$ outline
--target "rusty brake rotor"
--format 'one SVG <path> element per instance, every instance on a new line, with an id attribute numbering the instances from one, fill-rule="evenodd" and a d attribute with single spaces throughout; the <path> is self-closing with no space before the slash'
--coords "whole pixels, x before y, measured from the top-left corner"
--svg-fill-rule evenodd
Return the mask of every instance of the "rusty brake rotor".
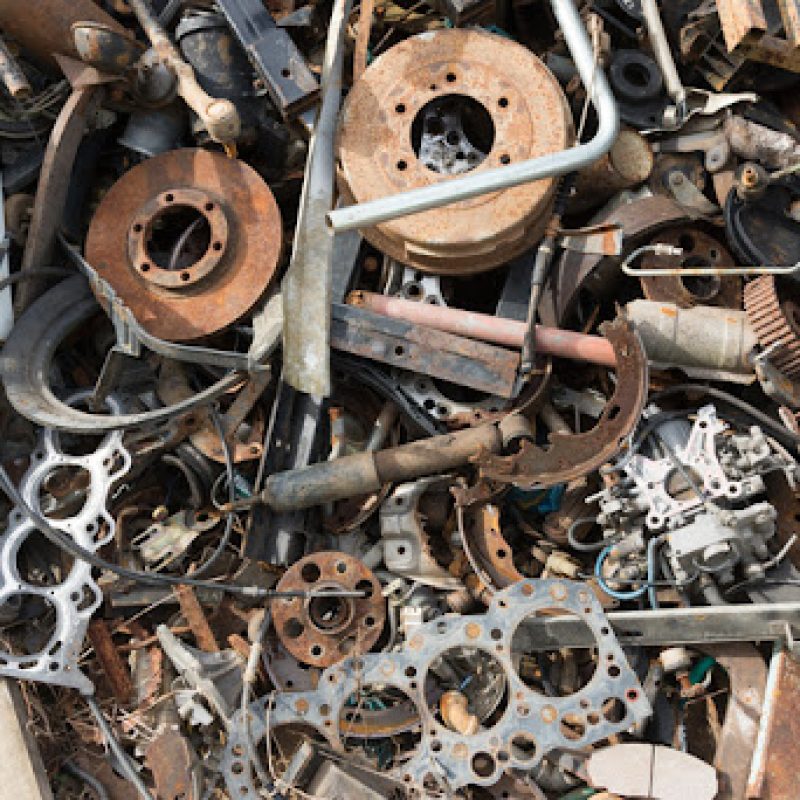
<path id="1" fill-rule="evenodd" d="M 505 38 L 479 30 L 451 29 L 430 32 L 404 40 L 375 61 L 355 84 L 343 108 L 338 139 L 339 188 L 348 201 L 360 203 L 438 182 L 451 176 L 514 164 L 567 148 L 573 139 L 571 116 L 559 84 L 541 61 L 526 48 Z M 363 233 L 372 244 L 401 262 L 429 271 L 447 274 L 466 274 L 488 270 L 505 262 L 527 249 L 541 237 L 551 206 L 557 179 L 549 178 L 384 223 Z"/>
<path id="2" fill-rule="evenodd" d="M 296 562 L 287 570 L 276 587 L 278 591 L 313 590 L 317 592 L 349 590 L 366 592 L 364 597 L 338 597 L 286 598 L 273 603 L 273 620 L 276 631 L 282 643 L 293 656 L 304 663 L 319 667 L 328 667 L 356 652 L 367 652 L 375 643 L 381 634 L 386 612 L 380 584 L 373 574 L 360 560 L 341 552 L 330 551 L 311 554 Z"/>
<path id="3" fill-rule="evenodd" d="M 280 211 L 270 190 L 258 174 L 244 163 L 204 149 L 181 149 L 154 157 L 131 169 L 111 187 L 95 213 L 86 240 L 86 258 L 110 284 L 148 332 L 163 339 L 178 341 L 197 339 L 223 329 L 249 311 L 265 291 L 275 271 L 281 251 L 282 228 Z"/>

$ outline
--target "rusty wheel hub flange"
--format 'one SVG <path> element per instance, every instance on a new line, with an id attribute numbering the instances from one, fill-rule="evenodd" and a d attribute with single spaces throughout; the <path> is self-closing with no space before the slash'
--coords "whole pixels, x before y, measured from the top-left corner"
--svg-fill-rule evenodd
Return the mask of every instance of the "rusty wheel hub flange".
<path id="1" fill-rule="evenodd" d="M 128 233 L 128 253 L 130 262 L 141 274 L 145 280 L 158 286 L 173 289 L 191 286 L 209 275 L 221 263 L 228 241 L 228 224 L 223 209 L 207 192 L 176 187 L 158 195 L 144 205 L 131 223 Z M 194 263 L 178 269 L 162 268 L 152 256 L 148 243 L 151 239 L 154 227 L 166 212 L 177 208 L 193 209 L 197 213 L 196 222 L 204 222 L 208 227 L 209 241 L 205 251 Z"/>
<path id="2" fill-rule="evenodd" d="M 352 201 L 363 202 L 445 180 L 455 174 L 497 168 L 568 148 L 573 138 L 571 118 L 561 87 L 539 59 L 520 44 L 483 31 L 459 29 L 430 32 L 404 40 L 374 62 L 350 92 L 342 113 L 338 142 L 339 184 L 342 194 Z M 399 261 L 431 272 L 462 274 L 479 272 L 498 266 L 531 246 L 541 235 L 551 208 L 556 179 L 545 179 L 385 223 L 363 232 L 370 242 Z"/>
<path id="3" fill-rule="evenodd" d="M 322 552 L 309 555 L 292 565 L 283 576 L 277 587 L 279 591 L 301 590 L 331 593 L 331 597 L 288 598 L 277 601 L 273 606 L 273 618 L 276 631 L 284 647 L 297 659 L 312 666 L 327 667 L 357 652 L 367 652 L 379 638 L 385 619 L 385 607 L 380 584 L 372 573 L 360 560 L 340 552 Z M 332 593 L 343 590 L 365 592 L 365 597 L 337 597 Z"/>
<path id="4" fill-rule="evenodd" d="M 110 284 L 149 334 L 171 341 L 193 340 L 220 331 L 251 310 L 268 286 L 278 264 L 282 243 L 281 213 L 268 186 L 250 166 L 222 154 L 200 149 L 180 149 L 153 157 L 126 172 L 108 191 L 94 215 L 86 239 L 86 258 Z M 164 234 L 170 241 L 166 250 L 153 239 Z"/>

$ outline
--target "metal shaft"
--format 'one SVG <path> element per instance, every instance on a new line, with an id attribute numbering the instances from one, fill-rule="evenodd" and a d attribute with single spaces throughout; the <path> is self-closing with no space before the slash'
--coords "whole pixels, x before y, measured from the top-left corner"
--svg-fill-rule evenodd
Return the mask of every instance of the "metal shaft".
<path id="1" fill-rule="evenodd" d="M 518 348 L 523 344 L 527 329 L 527 323 L 454 308 L 419 302 L 362 291 L 352 292 L 348 299 L 349 303 L 388 317 L 475 339 Z M 612 367 L 616 365 L 614 350 L 610 342 L 603 337 L 537 325 L 536 330 L 537 351 L 543 354 Z"/>

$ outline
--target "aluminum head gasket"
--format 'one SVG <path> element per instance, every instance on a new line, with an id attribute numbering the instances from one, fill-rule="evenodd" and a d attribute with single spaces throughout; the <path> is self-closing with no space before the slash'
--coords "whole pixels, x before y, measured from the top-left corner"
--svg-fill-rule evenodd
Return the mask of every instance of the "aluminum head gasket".
<path id="1" fill-rule="evenodd" d="M 102 594 L 92 575 L 92 567 L 84 561 L 75 560 L 61 582 L 49 585 L 32 584 L 20 573 L 19 551 L 37 530 L 18 507 L 9 514 L 9 525 L 0 542 L 0 607 L 13 604 L 22 598 L 41 597 L 49 619 L 53 618 L 52 631 L 45 642 L 25 653 L 7 651 L 7 640 L 0 645 L 0 675 L 49 683 L 74 688 L 89 694 L 93 692 L 93 684 L 78 668 L 79 655 L 89 621 L 102 602 Z M 85 498 L 80 509 L 72 516 L 48 519 L 51 525 L 73 539 L 76 544 L 94 552 L 114 538 L 116 521 L 106 508 L 109 489 L 130 468 L 131 456 L 122 446 L 122 431 L 109 432 L 93 452 L 78 456 L 64 453 L 55 430 L 44 429 L 41 439 L 31 458 L 31 466 L 23 477 L 18 491 L 27 505 L 44 513 L 39 498 L 42 484 L 58 469 L 85 470 L 89 477 L 84 488 Z M 108 398 L 111 413 L 118 414 L 121 410 L 112 398 Z M 70 404 L 74 405 L 83 399 L 83 394 L 71 398 Z"/>
<path id="2" fill-rule="evenodd" d="M 651 708 L 593 592 L 580 582 L 543 579 L 521 581 L 496 594 L 485 614 L 472 616 L 448 615 L 418 626 L 400 651 L 350 658 L 322 672 L 316 691 L 286 692 L 260 698 L 251 706 L 250 735 L 257 741 L 265 737 L 267 721 L 271 729 L 288 724 L 311 726 L 337 751 L 344 753 L 342 711 L 365 686 L 393 687 L 412 701 L 418 713 L 419 744 L 406 762 L 393 768 L 389 774 L 407 788 L 420 790 L 433 784 L 453 790 L 468 785 L 493 786 L 508 768 L 531 769 L 552 749 L 584 747 L 625 730 L 651 713 Z M 524 620 L 566 613 L 576 615 L 589 627 L 595 639 L 596 666 L 589 682 L 576 693 L 561 697 L 540 693 L 521 680 L 512 657 L 512 640 Z M 473 648 L 497 660 L 505 673 L 508 704 L 495 723 L 470 736 L 455 732 L 439 722 L 425 699 L 425 680 L 432 663 L 452 649 Z M 233 798 L 256 793 L 245 755 L 247 748 L 240 715 L 232 725 L 222 764 L 228 790 Z M 532 650 L 543 650 L 559 646 L 531 632 Z M 612 704 L 617 713 L 608 713 Z"/>

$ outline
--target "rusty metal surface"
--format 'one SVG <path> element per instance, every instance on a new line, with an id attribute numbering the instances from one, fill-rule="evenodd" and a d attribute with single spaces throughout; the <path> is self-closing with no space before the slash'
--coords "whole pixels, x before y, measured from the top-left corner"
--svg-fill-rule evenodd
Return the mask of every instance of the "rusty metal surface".
<path id="1" fill-rule="evenodd" d="M 781 292 L 776 277 L 765 275 L 750 282 L 745 288 L 744 301 L 748 319 L 762 348 L 770 350 L 769 361 L 787 377 L 793 379 L 800 379 L 800 303 L 796 294 L 796 284 L 791 284 L 791 291 Z"/>
<path id="2" fill-rule="evenodd" d="M 418 157 L 411 143 L 415 120 L 425 106 L 436 99 L 456 95 L 465 96 L 479 103 L 490 116 L 495 136 L 487 156 L 474 170 L 479 171 L 566 149 L 572 141 L 572 129 L 564 97 L 555 78 L 531 52 L 512 41 L 479 30 L 439 30 L 411 38 L 392 48 L 367 69 L 344 103 L 338 141 L 339 189 L 347 201 L 360 203 L 440 181 L 446 177 L 427 167 Z M 399 261 L 433 272 L 463 274 L 487 270 L 525 251 L 542 235 L 557 181 L 548 179 L 388 222 L 363 232 L 370 242 Z"/>
<path id="3" fill-rule="evenodd" d="M 145 753 L 145 763 L 153 774 L 158 800 L 199 800 L 200 796 L 196 790 L 197 781 L 193 780 L 193 774 L 197 767 L 197 756 L 192 750 L 187 739 L 176 729 L 168 728 L 153 739 Z"/>
<path id="4" fill-rule="evenodd" d="M 730 688 L 725 716 L 714 759 L 714 765 L 719 772 L 720 782 L 717 800 L 745 800 L 751 761 L 757 738 L 767 679 L 767 669 L 764 659 L 752 643 L 732 643 L 723 645 L 703 645 L 700 649 L 712 656 L 726 670 L 730 683 Z"/>
<path id="5" fill-rule="evenodd" d="M 340 589 L 367 591 L 367 597 L 312 598 L 284 598 L 273 603 L 272 608 L 274 626 L 282 643 L 294 657 L 307 664 L 319 667 L 328 667 L 349 656 L 369 651 L 382 632 L 386 611 L 379 581 L 361 561 L 344 553 L 329 551 L 315 553 L 297 561 L 288 569 L 277 585 L 278 591 Z"/>
<path id="6" fill-rule="evenodd" d="M 129 702 L 132 696 L 133 687 L 129 671 L 125 665 L 112 639 L 107 623 L 101 619 L 95 619 L 90 622 L 87 630 L 87 634 L 114 696 L 122 704 Z"/>
<path id="7" fill-rule="evenodd" d="M 514 565 L 512 556 L 513 552 L 501 533 L 499 508 L 491 504 L 485 504 L 471 511 L 467 517 L 464 528 L 464 535 L 474 558 L 485 572 L 492 587 L 502 589 L 524 578 Z"/>
<path id="8" fill-rule="evenodd" d="M 52 263 L 57 234 L 66 202 L 73 165 L 88 119 L 101 102 L 104 91 L 97 87 L 91 86 L 74 90 L 62 108 L 51 131 L 39 176 L 34 205 L 21 267 L 22 271 L 33 269 Z M 22 283 L 15 298 L 15 313 L 20 314 L 42 293 L 45 283 L 40 279 L 32 279 Z"/>
<path id="9" fill-rule="evenodd" d="M 797 749 L 800 738 L 800 715 L 797 708 L 800 703 L 800 662 L 786 651 L 774 654 L 776 675 L 767 702 L 770 707 L 769 721 L 763 733 L 766 750 L 761 772 L 758 776 L 756 791 L 747 797 L 757 797 L 761 800 L 784 800 L 798 796 L 799 779 L 797 765 Z"/>
<path id="10" fill-rule="evenodd" d="M 57 53 L 79 57 L 73 41 L 71 26 L 78 22 L 92 22 L 101 24 L 125 37 L 131 36 L 126 29 L 91 0 L 69 0 L 68 4 L 59 0 L 31 0 L 25 3 L 18 0 L 0 0 L 0 27 L 4 34 L 11 37 L 43 63 L 56 67 L 53 55 Z"/>
<path id="11" fill-rule="evenodd" d="M 609 275 L 619 275 L 618 262 L 597 254 L 566 251 L 560 262 L 552 273 L 554 277 L 546 287 L 539 310 L 541 322 L 546 325 L 558 325 L 570 314 L 577 300 L 579 289 L 584 288 L 593 294 L 605 293 Z M 609 213 L 599 215 L 593 222 L 618 226 L 622 229 L 626 248 L 631 250 L 640 242 L 660 231 L 689 221 L 686 211 L 671 199 L 660 196 L 653 196 L 619 206 Z"/>
<path id="12" fill-rule="evenodd" d="M 226 411 L 220 414 L 220 421 L 234 464 L 261 458 L 265 425 L 265 414 L 263 408 L 257 404 L 261 396 L 272 379 L 271 371 L 265 370 L 251 375 L 222 395 L 222 399 L 234 398 Z M 208 458 L 218 463 L 225 463 L 224 445 L 206 408 L 191 415 L 192 424 L 189 438 L 193 445 Z M 193 393 L 182 364 L 169 360 L 163 364 L 159 377 L 158 388 L 159 397 L 165 404 L 174 404 L 192 397 Z"/>
<path id="13" fill-rule="evenodd" d="M 198 647 L 205 652 L 218 652 L 220 648 L 195 592 L 191 586 L 184 585 L 176 588 L 174 592 L 178 600 L 181 612 L 192 632 Z"/>
<path id="14" fill-rule="evenodd" d="M 638 422 L 647 397 L 648 383 L 648 370 L 647 359 L 638 336 L 628 322 L 621 318 L 612 323 L 604 323 L 600 330 L 614 346 L 617 362 L 616 387 L 595 427 L 588 432 L 571 434 L 551 432 L 547 448 L 542 448 L 527 440 L 522 441 L 518 452 L 508 456 L 479 455 L 475 459 L 483 479 L 504 484 L 549 486 L 574 480 L 595 470 L 618 452 L 624 441 Z"/>
<path id="15" fill-rule="evenodd" d="M 515 351 L 465 337 L 381 315 L 360 307 L 335 304 L 331 327 L 331 345 L 337 350 L 355 354 L 416 373 L 420 373 L 505 398 L 513 397 L 519 356 Z"/>
<path id="16" fill-rule="evenodd" d="M 724 246 L 699 228 L 682 226 L 671 230 L 660 232 L 652 241 L 683 248 L 683 254 L 678 258 L 647 253 L 642 259 L 641 268 L 646 269 L 672 269 L 686 267 L 719 268 L 719 275 L 704 277 L 683 277 L 675 275 L 660 277 L 641 277 L 640 281 L 645 297 L 650 300 L 673 303 L 682 308 L 689 308 L 698 305 L 708 305 L 739 309 L 742 303 L 742 279 L 734 276 L 724 277 L 725 267 L 734 265 L 733 257 Z"/>
<path id="17" fill-rule="evenodd" d="M 107 193 L 92 219 L 86 242 L 87 261 L 110 283 L 149 334 L 173 341 L 196 339 L 222 329 L 249 311 L 264 293 L 274 273 L 281 252 L 282 232 L 280 211 L 269 188 L 250 166 L 221 154 L 199 149 L 182 149 L 151 158 L 127 172 Z M 199 240 L 198 250 L 171 266 L 156 263 L 151 242 L 155 227 L 177 211 L 188 211 L 207 224 L 208 236 Z"/>
<path id="18" fill-rule="evenodd" d="M 737 56 L 767 63 L 785 70 L 800 71 L 800 6 L 796 0 L 779 0 L 766 14 L 762 0 L 717 0 L 717 7 L 726 45 L 729 52 Z M 780 13 L 778 18 L 772 12 L 777 7 Z"/>

